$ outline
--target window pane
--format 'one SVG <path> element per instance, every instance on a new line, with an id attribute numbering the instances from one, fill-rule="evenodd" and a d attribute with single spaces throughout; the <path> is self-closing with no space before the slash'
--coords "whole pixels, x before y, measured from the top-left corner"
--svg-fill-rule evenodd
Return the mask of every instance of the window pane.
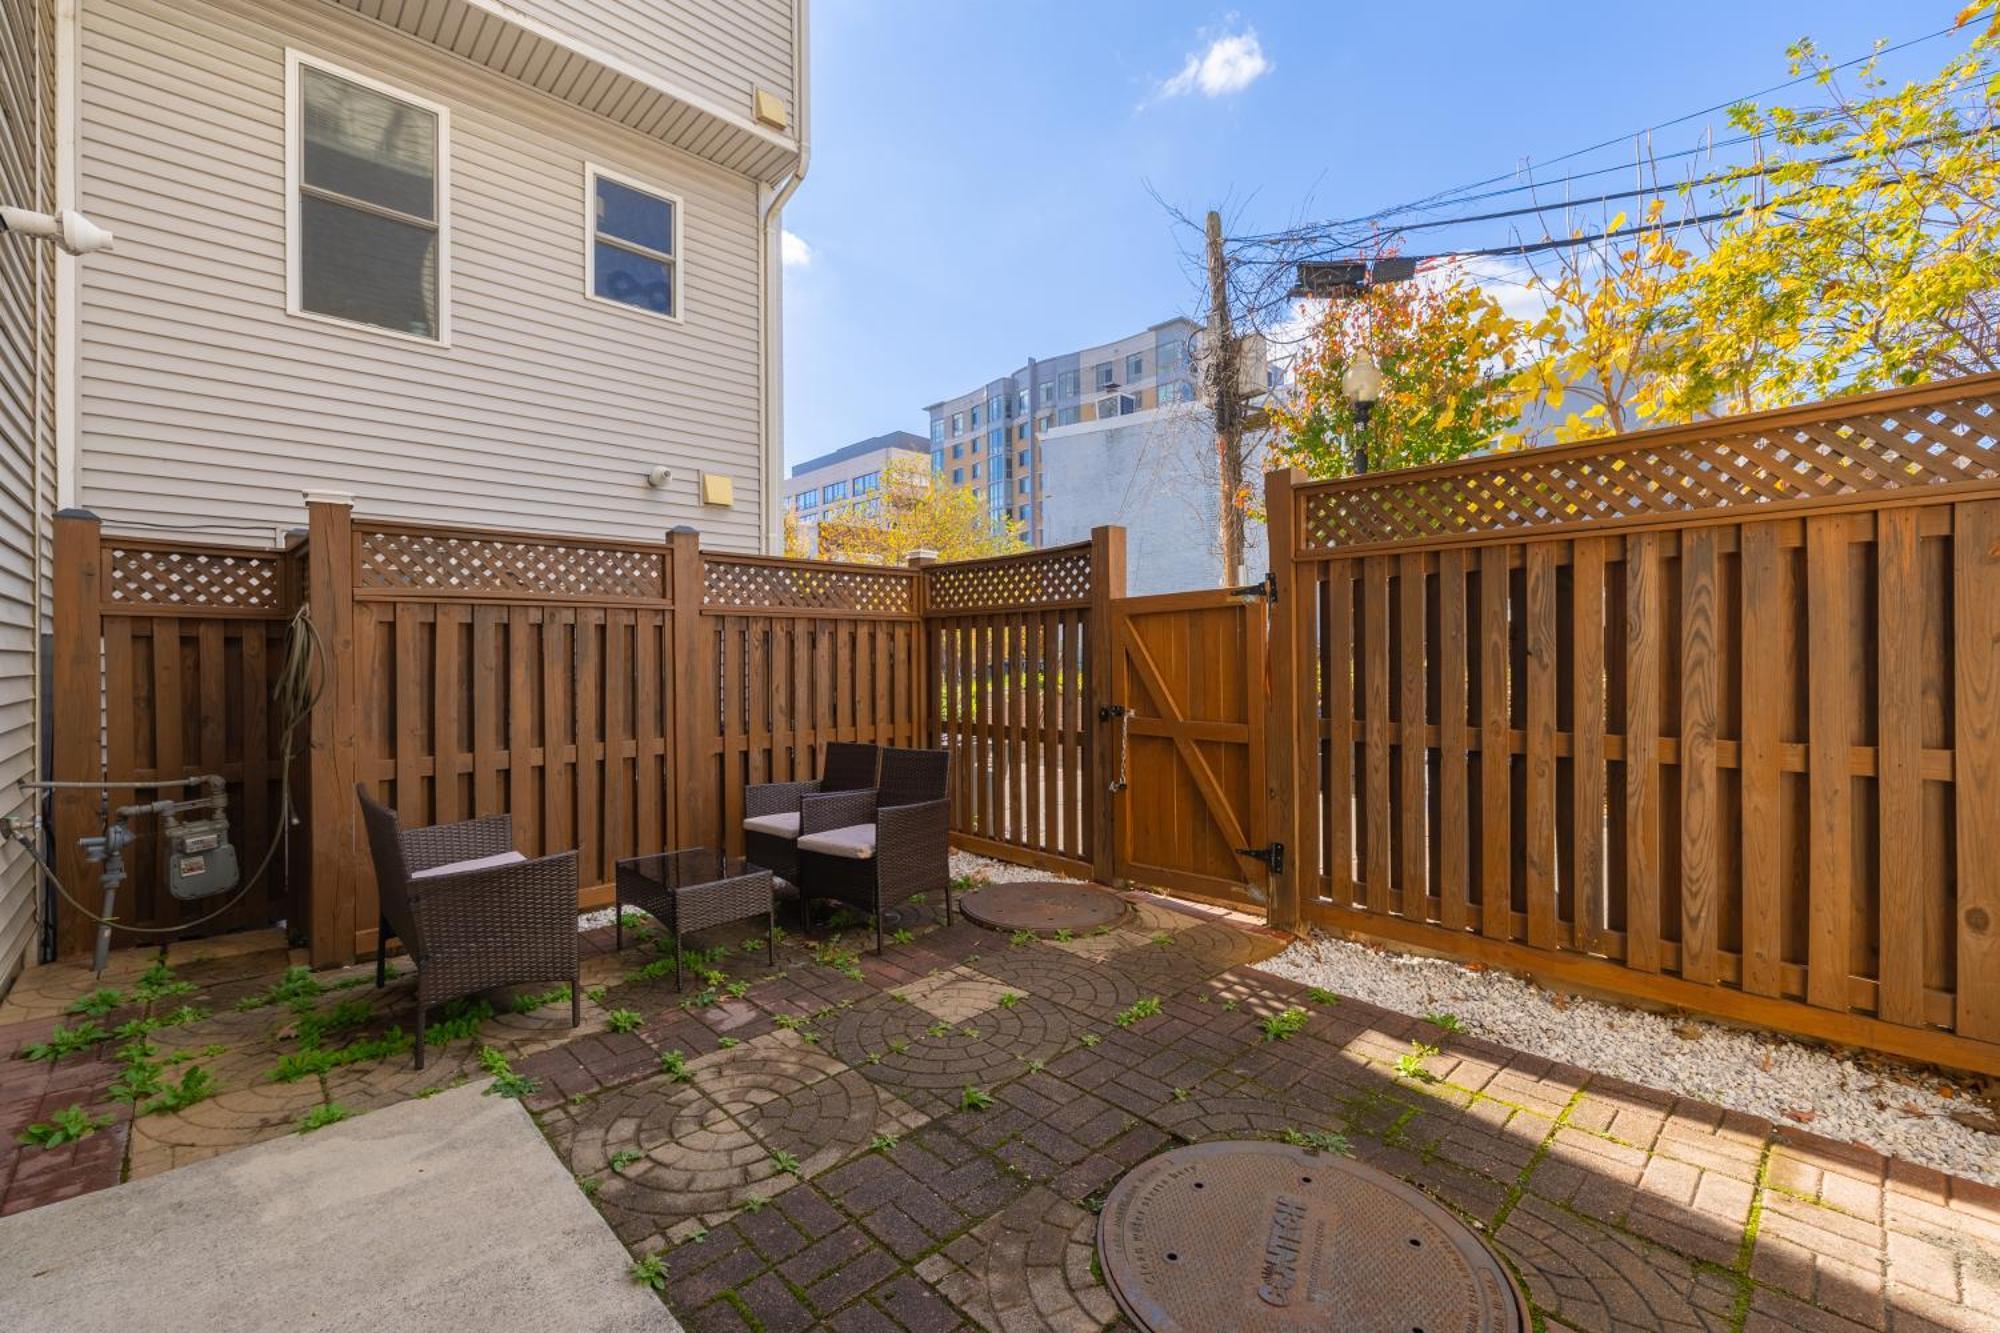
<path id="1" fill-rule="evenodd" d="M 393 220 L 309 196 L 301 198 L 301 304 L 305 310 L 428 338 L 438 337 L 437 234 L 433 229 Z"/>
<path id="2" fill-rule="evenodd" d="M 670 265 L 599 241 L 595 246 L 594 290 L 600 296 L 661 314 L 674 314 L 673 272 Z"/>
<path id="3" fill-rule="evenodd" d="M 301 70 L 304 111 L 303 180 L 309 185 L 431 221 L 436 219 L 437 117 L 432 113 L 307 66 Z"/>
<path id="4" fill-rule="evenodd" d="M 604 235 L 628 241 L 662 253 L 673 254 L 673 205 L 669 202 L 599 176 L 596 182 L 595 212 L 597 229 Z"/>

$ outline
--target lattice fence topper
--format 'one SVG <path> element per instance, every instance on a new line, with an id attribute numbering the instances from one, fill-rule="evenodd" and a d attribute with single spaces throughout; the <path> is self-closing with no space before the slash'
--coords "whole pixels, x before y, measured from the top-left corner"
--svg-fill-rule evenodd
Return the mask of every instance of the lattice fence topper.
<path id="1" fill-rule="evenodd" d="M 993 609 L 1013 609 L 1087 601 L 1091 591 L 1091 555 L 1088 547 L 1066 548 L 991 561 L 940 565 L 929 569 L 928 609 L 934 612 L 966 612 Z"/>
<path id="2" fill-rule="evenodd" d="M 1329 548 L 1572 525 L 1990 480 L 2000 475 L 2000 390 L 1953 394 L 1943 385 L 1937 401 L 1842 414 L 1835 402 L 1824 419 L 1745 430 L 1719 419 L 1713 436 L 1653 445 L 1609 441 L 1599 450 L 1538 460 L 1535 449 L 1460 465 L 1447 474 L 1399 479 L 1391 472 L 1370 485 L 1345 485 L 1306 493 L 1302 539 L 1306 547 Z"/>
<path id="3" fill-rule="evenodd" d="M 877 615 L 912 614 L 914 577 L 905 572 L 884 570 L 879 572 L 847 566 L 799 564 L 775 565 L 704 556 L 704 606 L 752 609 L 837 611 Z"/>
<path id="4" fill-rule="evenodd" d="M 362 530 L 360 534 L 359 588 L 563 597 L 656 600 L 665 597 L 663 552 L 562 542 Z"/>
<path id="5" fill-rule="evenodd" d="M 256 610 L 278 610 L 280 579 L 277 553 L 255 552 L 234 553 L 194 552 L 120 547 L 108 544 L 103 600 L 114 605 L 199 607 Z"/>

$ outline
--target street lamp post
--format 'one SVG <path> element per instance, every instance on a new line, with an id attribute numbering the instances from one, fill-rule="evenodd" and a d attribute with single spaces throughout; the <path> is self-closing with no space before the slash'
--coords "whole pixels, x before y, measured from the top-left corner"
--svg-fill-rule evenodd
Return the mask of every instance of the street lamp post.
<path id="1" fill-rule="evenodd" d="M 1382 377 L 1378 363 L 1372 353 L 1363 348 L 1350 362 L 1343 373 L 1343 389 L 1353 406 L 1355 429 L 1352 445 L 1353 472 L 1358 475 L 1368 472 L 1367 435 L 1370 418 L 1381 391 Z"/>

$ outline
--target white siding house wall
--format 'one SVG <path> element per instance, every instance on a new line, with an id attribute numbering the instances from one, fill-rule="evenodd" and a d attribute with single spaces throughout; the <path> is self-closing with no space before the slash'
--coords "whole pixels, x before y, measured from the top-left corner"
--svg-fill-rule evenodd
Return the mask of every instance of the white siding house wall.
<path id="1" fill-rule="evenodd" d="M 15 782 L 37 776 L 39 642 L 47 623 L 49 519 L 53 504 L 53 248 L 10 235 L 0 238 L 0 813 L 32 812 L 20 804 Z M 53 158 L 52 11 L 43 0 L 0 0 L 0 202 L 45 210 L 51 206 Z M 0 995 L 33 952 L 36 918 L 36 878 L 26 854 L 11 844 L 0 848 Z"/>
<path id="2" fill-rule="evenodd" d="M 505 0 L 507 8 L 696 95 L 737 116 L 750 117 L 754 90 L 759 87 L 780 95 L 789 113 L 795 111 L 793 0 L 674 0 L 670 3 L 637 3 L 601 0 Z"/>
<path id="3" fill-rule="evenodd" d="M 238 525 L 247 539 L 301 523 L 303 489 L 351 491 L 362 514 L 588 534 L 647 537 L 690 522 L 718 549 L 762 549 L 766 463 L 761 454 L 757 187 L 751 180 L 606 122 L 333 5 L 297 0 L 81 0 L 81 206 L 117 232 L 117 251 L 84 265 L 79 366 L 80 501 L 111 525 Z M 286 315 L 286 50 L 290 46 L 450 110 L 450 347 Z M 680 323 L 585 298 L 585 162 L 652 184 L 684 201 Z M 700 506 L 697 479 L 703 470 L 735 479 L 733 508 Z M 643 476 L 656 463 L 675 469 L 671 488 L 651 490 Z"/>

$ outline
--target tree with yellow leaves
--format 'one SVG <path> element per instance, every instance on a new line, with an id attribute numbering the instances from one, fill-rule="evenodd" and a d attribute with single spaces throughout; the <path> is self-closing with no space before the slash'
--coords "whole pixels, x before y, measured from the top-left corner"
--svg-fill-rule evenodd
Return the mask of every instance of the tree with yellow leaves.
<path id="1" fill-rule="evenodd" d="M 1269 417 L 1280 434 L 1267 451 L 1271 466 L 1297 466 L 1316 478 L 1346 475 L 1351 469 L 1358 422 L 1344 385 L 1348 368 L 1363 352 L 1374 358 L 1383 382 L 1363 437 L 1370 471 L 1450 460 L 1489 445 L 1515 425 L 1518 416 L 1508 384 L 1520 340 L 1520 325 L 1457 266 L 1430 269 L 1412 280 L 1370 287 L 1353 299 L 1328 301 L 1294 366 L 1288 392 L 1274 398 Z"/>
<path id="2" fill-rule="evenodd" d="M 1021 524 L 1005 514 L 990 514 L 979 490 L 934 485 L 927 459 L 897 459 L 883 466 L 879 488 L 821 519 L 818 525 L 818 555 L 824 559 L 876 564 L 901 564 L 916 550 L 933 550 L 942 561 L 1008 554 L 1025 549 Z M 787 529 L 787 554 L 793 554 L 795 541 L 802 549 L 795 524 Z"/>

